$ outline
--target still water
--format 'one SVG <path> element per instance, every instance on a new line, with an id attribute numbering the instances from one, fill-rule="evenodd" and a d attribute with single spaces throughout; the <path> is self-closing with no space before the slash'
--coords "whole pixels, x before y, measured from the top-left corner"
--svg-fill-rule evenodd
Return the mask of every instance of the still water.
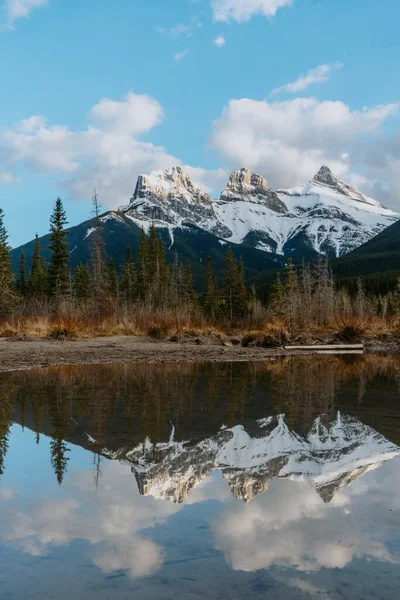
<path id="1" fill-rule="evenodd" d="M 361 357 L 307 357 L 285 358 L 258 364 L 93 366 L 50 369 L 0 375 L 0 599 L 9 599 L 201 599 L 298 599 L 399 600 L 400 588 L 400 357 L 366 355 Z"/>

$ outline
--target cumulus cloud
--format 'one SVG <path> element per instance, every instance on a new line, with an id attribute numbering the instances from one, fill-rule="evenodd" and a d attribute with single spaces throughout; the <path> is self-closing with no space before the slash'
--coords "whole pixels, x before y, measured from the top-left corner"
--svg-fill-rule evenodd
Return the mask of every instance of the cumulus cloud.
<path id="1" fill-rule="evenodd" d="M 128 202 L 136 182 L 137 175 L 177 165 L 184 166 L 178 158 L 168 153 L 166 149 L 148 142 L 145 138 L 164 118 L 164 111 L 158 101 L 148 96 L 130 93 L 121 101 L 104 98 L 89 111 L 87 128 L 75 131 L 64 125 L 49 125 L 43 116 L 32 116 L 17 123 L 0 134 L 0 181 L 7 183 L 13 182 L 15 169 L 27 168 L 39 173 L 55 175 L 60 178 L 62 187 L 69 193 L 72 199 L 84 200 L 90 198 L 94 186 L 98 189 L 103 205 L 113 209 Z M 209 191 L 212 185 L 223 178 L 223 170 L 209 171 L 188 166 L 186 171 L 194 176 L 197 182 Z"/>
<path id="2" fill-rule="evenodd" d="M 306 89 L 316 83 L 323 83 L 329 81 L 331 74 L 333 70 L 341 69 L 343 67 L 343 63 L 338 62 L 331 65 L 325 64 L 317 66 L 316 68 L 309 70 L 306 74 L 301 76 L 295 81 L 276 88 L 270 93 L 274 95 L 282 93 L 295 93 Z"/>
<path id="3" fill-rule="evenodd" d="M 218 47 L 224 47 L 226 44 L 226 40 L 223 34 L 221 34 L 213 41 L 214 45 L 215 45 Z"/>
<path id="4" fill-rule="evenodd" d="M 376 182 L 366 162 L 366 148 L 379 154 L 377 143 L 379 138 L 383 153 L 378 160 L 383 167 L 375 173 L 381 177 L 394 176 L 395 150 L 392 149 L 390 161 L 383 158 L 390 150 L 380 137 L 382 126 L 389 118 L 398 112 L 399 104 L 382 105 L 353 110 L 341 101 L 320 101 L 314 98 L 300 98 L 280 102 L 258 101 L 245 98 L 229 102 L 218 119 L 214 122 L 211 143 L 231 168 L 237 168 L 245 165 L 270 179 L 273 186 L 287 187 L 308 181 L 324 163 L 329 165 L 337 176 L 345 178 L 351 183 L 364 184 L 364 189 L 368 194 Z M 374 162 L 369 156 L 369 163 Z"/>
<path id="5" fill-rule="evenodd" d="M 211 4 L 213 13 L 213 17 L 215 21 L 230 22 L 230 21 L 243 22 L 249 21 L 254 15 L 263 15 L 267 17 L 271 17 L 275 15 L 279 8 L 292 5 L 295 0 L 211 0 Z"/>
<path id="6" fill-rule="evenodd" d="M 94 498 L 92 473 L 88 472 L 75 473 L 71 480 L 65 496 L 24 507 L 20 497 L 14 497 L 12 503 L 2 506 L 0 518 L 0 535 L 2 542 L 12 546 L 32 556 L 46 556 L 52 548 L 66 546 L 79 539 L 89 543 L 92 562 L 107 574 L 120 569 L 126 571 L 131 578 L 150 576 L 163 565 L 162 548 L 152 541 L 142 537 L 140 532 L 164 522 L 172 515 L 181 510 L 180 506 L 140 497 L 129 467 L 116 462 L 105 465 L 102 471 L 102 491 Z"/>
<path id="7" fill-rule="evenodd" d="M 46 6 L 48 4 L 48 0 L 5 0 L 5 2 L 3 10 L 5 15 L 6 27 L 13 28 L 16 21 L 22 18 L 28 18 L 33 10 Z"/>
<path id="8" fill-rule="evenodd" d="M 390 540 L 391 519 L 387 504 L 391 502 L 388 490 L 371 499 L 368 505 L 363 504 L 364 495 L 347 491 L 338 493 L 330 504 L 325 504 L 316 491 L 302 484 L 288 481 L 274 481 L 267 493 L 246 505 L 231 503 L 212 525 L 217 549 L 223 552 L 227 561 L 233 569 L 250 572 L 273 567 L 293 568 L 302 573 L 315 573 L 323 569 L 344 569 L 355 558 L 364 558 L 393 563 L 397 560 L 386 541 Z M 378 535 L 371 534 L 369 527 L 372 513 L 376 519 Z"/>
<path id="9" fill-rule="evenodd" d="M 188 52 L 188 51 L 186 48 L 184 51 L 178 52 L 174 54 L 174 60 L 176 61 L 180 61 L 187 56 Z"/>

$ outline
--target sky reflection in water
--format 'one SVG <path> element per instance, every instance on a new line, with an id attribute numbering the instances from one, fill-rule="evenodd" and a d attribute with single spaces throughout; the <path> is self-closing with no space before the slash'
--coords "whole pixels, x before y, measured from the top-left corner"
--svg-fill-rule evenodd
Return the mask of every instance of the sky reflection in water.
<path id="1" fill-rule="evenodd" d="M 397 599 L 400 586 L 398 567 L 400 556 L 400 459 L 397 446 L 400 437 L 399 360 L 388 357 L 364 357 L 344 362 L 338 359 L 290 359 L 262 365 L 87 367 L 5 375 L 0 378 L 1 406 L 2 471 L 0 482 L 0 598 L 181 598 L 364 598 Z"/>

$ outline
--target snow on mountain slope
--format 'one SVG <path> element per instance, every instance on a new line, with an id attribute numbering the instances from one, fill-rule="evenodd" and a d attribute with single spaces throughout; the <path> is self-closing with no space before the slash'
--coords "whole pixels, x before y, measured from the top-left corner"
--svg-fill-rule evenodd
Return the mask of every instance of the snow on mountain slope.
<path id="1" fill-rule="evenodd" d="M 400 215 L 383 207 L 380 203 L 365 196 L 347 184 L 339 180 L 324 165 L 311 182 L 288 190 L 272 190 L 265 179 L 247 169 L 241 169 L 232 174 L 219 200 L 212 200 L 210 196 L 194 185 L 180 167 L 139 177 L 134 196 L 128 206 L 120 208 L 124 214 L 147 229 L 152 221 L 156 226 L 172 228 L 192 224 L 233 243 L 249 245 L 267 251 L 283 255 L 315 253 L 335 257 L 345 254 L 367 241 L 398 219 Z"/>
<path id="2" fill-rule="evenodd" d="M 126 453 L 125 457 L 131 464 L 137 480 L 140 493 L 175 502 L 183 502 L 190 492 L 214 470 L 221 470 L 235 497 L 246 502 L 268 489 L 269 481 L 274 478 L 285 478 L 302 482 L 315 488 L 325 502 L 329 502 L 337 491 L 364 473 L 377 467 L 400 454 L 400 449 L 372 429 L 356 419 L 338 413 L 336 419 L 326 425 L 320 417 L 313 424 L 307 436 L 301 437 L 288 428 L 283 414 L 258 423 L 258 434 L 251 437 L 242 426 L 224 428 L 211 437 L 197 442 L 175 442 L 172 436 L 169 442 L 154 445 L 149 441 Z"/>

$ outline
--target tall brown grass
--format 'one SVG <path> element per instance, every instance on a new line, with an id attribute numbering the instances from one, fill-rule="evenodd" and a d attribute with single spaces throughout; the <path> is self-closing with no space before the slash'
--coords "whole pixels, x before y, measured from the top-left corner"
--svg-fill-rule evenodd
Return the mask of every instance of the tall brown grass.
<path id="1" fill-rule="evenodd" d="M 43 303 L 36 302 L 17 311 L 0 321 L 0 337 L 68 339 L 81 339 L 95 337 L 124 336 L 149 336 L 154 339 L 179 341 L 185 337 L 208 337 L 223 340 L 225 336 L 243 340 L 243 345 L 276 346 L 282 345 L 295 341 L 304 341 L 325 336 L 345 341 L 369 337 L 400 336 L 400 322 L 398 317 L 387 317 L 372 315 L 362 316 L 340 312 L 333 314 L 329 322 L 322 324 L 287 323 L 284 317 L 275 315 L 267 309 L 258 309 L 256 313 L 232 323 L 228 320 L 213 320 L 205 316 L 200 309 L 186 308 L 156 308 L 144 303 L 110 303 L 104 307 L 100 313 L 95 309 L 92 302 L 81 302 L 67 301 L 56 305 L 47 300 Z"/>

